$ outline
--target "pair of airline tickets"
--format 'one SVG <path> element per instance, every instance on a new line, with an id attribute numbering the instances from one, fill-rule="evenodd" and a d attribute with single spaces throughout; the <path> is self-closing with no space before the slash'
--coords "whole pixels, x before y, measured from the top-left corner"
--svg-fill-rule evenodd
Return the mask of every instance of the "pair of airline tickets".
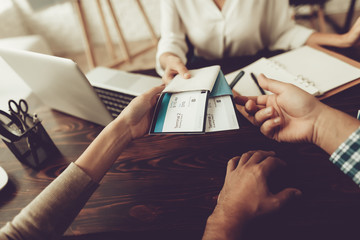
<path id="1" fill-rule="evenodd" d="M 191 79 L 185 79 L 178 75 L 174 78 L 170 84 L 166 87 L 157 104 L 153 121 L 151 126 L 150 133 L 154 134 L 175 133 L 200 133 L 222 131 L 239 129 L 239 124 L 233 100 L 231 89 L 218 65 L 190 71 Z"/>

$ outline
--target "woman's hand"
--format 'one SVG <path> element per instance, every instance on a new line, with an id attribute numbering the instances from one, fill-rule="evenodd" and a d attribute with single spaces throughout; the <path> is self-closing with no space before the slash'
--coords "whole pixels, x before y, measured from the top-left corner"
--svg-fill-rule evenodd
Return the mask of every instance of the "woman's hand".
<path id="1" fill-rule="evenodd" d="M 152 111 L 159 93 L 164 89 L 164 85 L 153 88 L 147 92 L 133 99 L 130 103 L 121 113 L 116 119 L 106 126 L 85 151 L 76 161 L 75 163 L 89 175 L 94 181 L 99 182 L 106 173 L 113 163 L 120 155 L 131 140 L 143 136 L 148 131 L 151 121 Z"/>
<path id="2" fill-rule="evenodd" d="M 124 124 L 125 123 L 127 128 L 129 129 L 131 134 L 131 138 L 134 139 L 142 136 L 148 131 L 151 121 L 153 109 L 160 93 L 164 90 L 165 85 L 161 85 L 153 88 L 147 92 L 139 96 L 132 100 L 128 106 L 124 109 L 115 121 L 121 122 L 122 119 Z"/>
<path id="3" fill-rule="evenodd" d="M 160 62 L 163 67 L 166 70 L 162 79 L 163 80 L 165 84 L 169 84 L 172 79 L 173 79 L 175 75 L 180 74 L 183 78 L 187 79 L 191 77 L 191 76 L 188 70 L 184 64 L 179 57 L 171 53 L 165 53 L 160 56 Z"/>

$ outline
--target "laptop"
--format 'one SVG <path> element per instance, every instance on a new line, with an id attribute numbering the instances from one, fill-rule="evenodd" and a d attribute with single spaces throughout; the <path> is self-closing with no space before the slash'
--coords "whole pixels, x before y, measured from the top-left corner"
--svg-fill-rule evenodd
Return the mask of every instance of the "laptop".
<path id="1" fill-rule="evenodd" d="M 101 67 L 96 68 L 88 73 L 86 76 L 80 70 L 76 63 L 68 59 L 26 51 L 0 48 L 0 56 L 29 86 L 32 90 L 45 104 L 54 109 L 104 126 L 111 122 L 133 98 L 142 94 L 151 88 L 162 84 L 162 80 L 158 77 L 154 77 L 138 74 L 129 73 L 117 70 Z"/>

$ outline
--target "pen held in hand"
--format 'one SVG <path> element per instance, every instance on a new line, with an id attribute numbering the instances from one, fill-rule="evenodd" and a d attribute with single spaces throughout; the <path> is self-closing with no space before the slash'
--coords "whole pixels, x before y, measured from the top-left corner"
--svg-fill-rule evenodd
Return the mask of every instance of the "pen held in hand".
<path id="1" fill-rule="evenodd" d="M 250 73 L 251 76 L 257 86 L 260 91 L 262 95 L 266 95 L 265 91 L 263 90 L 259 84 L 257 79 L 253 73 Z"/>
<path id="2" fill-rule="evenodd" d="M 233 89 L 233 88 L 236 84 L 244 75 L 244 71 L 240 71 L 233 80 L 230 85 L 230 88 Z"/>

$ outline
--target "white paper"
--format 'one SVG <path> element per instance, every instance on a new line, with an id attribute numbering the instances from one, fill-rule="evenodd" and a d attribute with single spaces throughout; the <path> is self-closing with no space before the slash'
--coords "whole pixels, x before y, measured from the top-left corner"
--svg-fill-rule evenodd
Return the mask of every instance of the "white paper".
<path id="1" fill-rule="evenodd" d="M 263 58 L 243 68 L 225 76 L 229 85 L 240 70 L 244 70 L 245 74 L 233 88 L 236 91 L 245 96 L 256 96 L 261 94 L 251 77 L 249 73 L 253 72 L 256 76 L 261 73 L 265 74 L 266 76 L 280 81 L 287 82 L 299 87 L 313 95 L 320 95 L 326 92 L 356 79 L 360 77 L 360 69 L 353 66 L 322 51 L 306 46 L 301 47 L 267 59 Z"/>
<path id="2" fill-rule="evenodd" d="M 207 97 L 207 91 L 192 91 L 188 92 L 174 93 L 170 98 L 165 118 L 163 127 L 162 132 L 199 132 L 203 131 L 204 127 L 204 122 L 205 112 Z"/>
<path id="3" fill-rule="evenodd" d="M 231 98 L 231 96 L 219 96 L 221 97 L 210 98 L 208 101 L 207 113 L 206 124 L 206 132 L 212 132 L 230 130 L 239 129 L 239 127 L 234 108 Z"/>
<path id="4" fill-rule="evenodd" d="M 176 75 L 172 81 L 168 85 L 163 92 L 178 92 L 204 90 L 211 91 L 215 83 L 220 70 L 220 66 L 216 65 L 214 66 L 208 67 L 194 70 L 190 70 L 189 72 L 191 76 L 189 79 L 183 79 L 180 75 Z"/>
<path id="5" fill-rule="evenodd" d="M 318 88 L 321 94 L 326 92 L 360 77 L 360 69 L 357 68 L 349 64 L 326 53 L 308 46 L 304 46 L 299 48 L 270 58 L 283 66 L 287 71 L 296 76 L 301 75 L 305 78 L 314 83 L 316 88 Z"/>
<path id="6" fill-rule="evenodd" d="M 257 96 L 261 95 L 261 93 L 259 89 L 251 77 L 250 73 L 253 72 L 256 67 L 257 62 L 255 62 L 243 68 L 233 72 L 226 75 L 225 76 L 226 79 L 229 84 L 230 85 L 233 80 L 241 70 L 245 71 L 243 76 L 233 88 L 238 93 L 243 96 Z M 257 76 L 255 73 L 254 74 Z"/>
<path id="7" fill-rule="evenodd" d="M 261 93 L 251 76 L 251 72 L 257 77 L 262 73 L 269 78 L 284 82 L 293 84 L 313 95 L 315 95 L 319 93 L 318 89 L 313 86 L 309 84 L 303 84 L 302 81 L 298 81 L 296 75 L 294 75 L 285 70 L 283 66 L 279 65 L 275 62 L 265 58 L 262 58 L 247 66 L 242 69 L 245 73 L 244 75 L 234 87 L 233 89 L 241 95 L 248 96 L 256 96 L 261 95 Z M 239 70 L 225 76 L 228 82 L 231 82 L 240 70 Z M 271 94 L 270 92 L 266 92 L 266 94 Z"/>

